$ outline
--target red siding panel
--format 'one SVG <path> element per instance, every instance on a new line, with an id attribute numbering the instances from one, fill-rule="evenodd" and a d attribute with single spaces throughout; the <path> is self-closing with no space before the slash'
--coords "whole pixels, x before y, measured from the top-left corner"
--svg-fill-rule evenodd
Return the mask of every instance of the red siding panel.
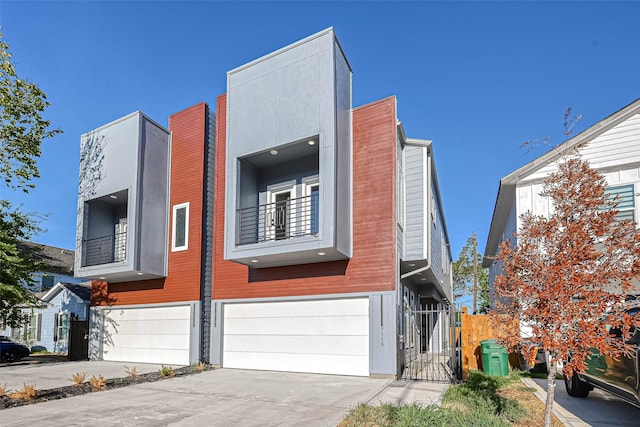
<path id="1" fill-rule="evenodd" d="M 207 107 L 205 103 L 200 103 L 175 114 L 169 117 L 169 129 L 172 133 L 169 220 L 169 228 L 172 223 L 172 206 L 189 201 L 189 225 L 188 250 L 171 252 L 171 241 L 167 242 L 168 246 L 168 276 L 164 279 L 157 279 L 119 283 L 94 282 L 93 299 L 96 305 L 125 305 L 200 300 L 202 245 L 202 234 L 205 168 L 206 121 Z"/>
<path id="2" fill-rule="evenodd" d="M 224 226 L 226 123 L 226 95 L 221 95 L 217 101 L 216 168 L 215 203 L 214 213 L 215 223 L 213 299 L 228 299 L 333 294 L 394 290 L 397 270 L 396 235 L 396 121 L 395 98 L 391 97 L 354 109 L 353 117 L 353 256 L 350 260 L 263 269 L 251 269 L 246 266 L 224 260 Z"/>

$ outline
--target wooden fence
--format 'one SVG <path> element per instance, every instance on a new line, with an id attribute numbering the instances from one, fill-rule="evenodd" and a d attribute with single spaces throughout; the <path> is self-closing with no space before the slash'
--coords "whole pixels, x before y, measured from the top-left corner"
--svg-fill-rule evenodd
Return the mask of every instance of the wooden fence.
<path id="1" fill-rule="evenodd" d="M 472 315 L 468 314 L 468 308 L 463 306 L 460 319 L 461 323 L 460 332 L 461 345 L 462 365 L 462 378 L 464 382 L 468 379 L 470 370 L 482 370 L 482 364 L 481 341 L 494 338 L 493 332 L 488 315 L 480 314 Z M 510 368 L 520 368 L 519 357 L 515 352 L 509 355 L 509 362 Z"/>

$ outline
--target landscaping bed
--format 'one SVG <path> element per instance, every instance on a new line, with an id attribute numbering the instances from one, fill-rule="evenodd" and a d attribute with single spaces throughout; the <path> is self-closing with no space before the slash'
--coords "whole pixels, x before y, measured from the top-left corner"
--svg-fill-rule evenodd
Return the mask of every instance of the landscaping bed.
<path id="1" fill-rule="evenodd" d="M 339 425 L 341 427 L 379 426 L 384 427 L 418 425 L 428 425 L 502 427 L 502 426 L 535 427 L 544 425 L 544 404 L 534 394 L 532 389 L 525 386 L 520 379 L 522 374 L 514 372 L 507 377 L 491 377 L 479 372 L 472 372 L 468 382 L 450 387 L 443 396 L 442 405 L 423 405 L 418 402 L 397 406 L 390 404 L 383 404 L 375 406 L 361 404 L 349 412 Z M 553 427 L 559 427 L 563 425 L 554 415 Z"/>
<path id="2" fill-rule="evenodd" d="M 101 377 L 93 377 L 86 381 L 76 384 L 60 387 L 40 390 L 31 388 L 27 384 L 23 390 L 8 390 L 0 392 L 0 410 L 25 405 L 33 404 L 91 393 L 125 387 L 137 384 L 159 381 L 165 379 L 178 377 L 195 374 L 213 369 L 212 367 L 203 365 L 195 365 L 175 369 L 168 367 L 164 367 L 158 371 L 138 374 L 134 373 L 124 377 L 105 379 Z"/>

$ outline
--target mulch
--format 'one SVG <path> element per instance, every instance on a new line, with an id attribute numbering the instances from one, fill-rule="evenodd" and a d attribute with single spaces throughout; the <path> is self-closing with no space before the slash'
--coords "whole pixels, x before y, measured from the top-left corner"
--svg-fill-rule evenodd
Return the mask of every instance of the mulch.
<path id="1" fill-rule="evenodd" d="M 83 383 L 78 385 L 72 385 L 49 389 L 37 390 L 35 396 L 30 399 L 20 399 L 12 398 L 5 394 L 0 397 L 0 410 L 20 406 L 39 403 L 54 400 L 107 390 L 144 383 L 159 381 L 165 379 L 179 377 L 199 373 L 214 368 L 207 366 L 202 370 L 190 366 L 174 369 L 174 375 L 170 376 L 163 376 L 159 371 L 134 375 L 125 377 L 106 379 L 104 385 L 101 389 L 95 389 L 89 381 Z"/>

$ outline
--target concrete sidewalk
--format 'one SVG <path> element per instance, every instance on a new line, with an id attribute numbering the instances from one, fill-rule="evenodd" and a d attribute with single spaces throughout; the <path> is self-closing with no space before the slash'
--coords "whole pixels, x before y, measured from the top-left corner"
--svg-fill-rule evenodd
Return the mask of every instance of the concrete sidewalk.
<path id="1" fill-rule="evenodd" d="M 335 426 L 342 420 L 347 412 L 361 403 L 377 404 L 382 402 L 401 403 L 421 402 L 425 404 L 438 403 L 449 384 L 440 384 L 409 382 L 405 384 L 382 379 L 297 373 L 220 369 L 187 376 L 31 405 L 2 410 L 0 416 L 2 426 L 45 425 L 65 425 L 72 426 L 97 425 L 188 426 L 196 425 L 241 426 Z M 122 365 L 114 362 L 69 362 L 58 367 L 61 379 L 65 379 L 84 366 L 88 372 L 106 371 L 110 363 L 121 377 Z M 5 368 L 0 368 L 3 377 Z"/>

